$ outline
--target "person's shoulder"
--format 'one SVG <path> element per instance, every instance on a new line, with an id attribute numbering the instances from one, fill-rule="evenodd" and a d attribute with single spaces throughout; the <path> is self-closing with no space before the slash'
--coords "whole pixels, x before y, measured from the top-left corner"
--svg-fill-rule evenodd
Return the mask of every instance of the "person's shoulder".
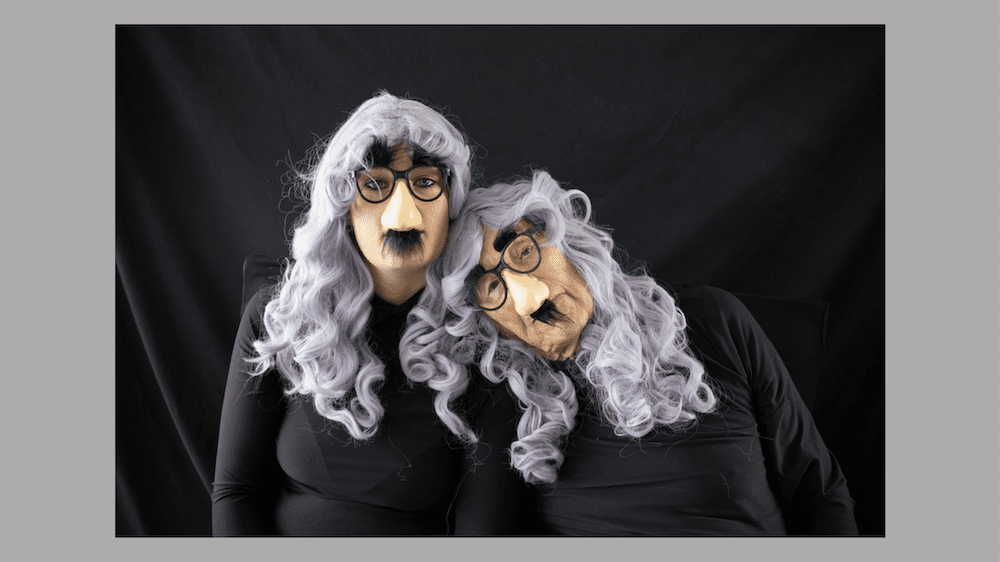
<path id="1" fill-rule="evenodd" d="M 698 353 L 697 357 L 703 361 L 710 357 L 714 362 L 726 366 L 732 373 L 741 373 L 740 380 L 744 381 L 750 371 L 746 353 L 746 346 L 748 339 L 753 332 L 752 321 L 746 308 L 738 298 L 727 290 L 711 286 L 699 286 L 682 289 L 676 293 L 676 305 L 683 315 L 687 335 L 689 343 Z M 712 378 L 721 384 L 729 384 L 724 382 L 726 369 L 713 371 Z"/>
<path id="2" fill-rule="evenodd" d="M 692 287 L 682 287 L 677 290 L 675 300 L 677 305 L 689 319 L 696 317 L 706 320 L 740 321 L 746 315 L 746 307 L 737 297 L 728 291 L 717 287 L 704 285 Z"/>
<path id="3" fill-rule="evenodd" d="M 260 289 L 252 296 L 248 300 L 242 312 L 243 321 L 258 327 L 261 322 L 266 307 L 269 302 L 275 298 L 275 288 L 272 286 L 265 286 Z"/>

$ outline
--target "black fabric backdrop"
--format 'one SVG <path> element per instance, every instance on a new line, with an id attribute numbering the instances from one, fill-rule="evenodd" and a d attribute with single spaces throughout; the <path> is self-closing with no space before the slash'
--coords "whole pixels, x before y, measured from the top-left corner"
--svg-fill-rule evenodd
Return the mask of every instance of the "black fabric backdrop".
<path id="1" fill-rule="evenodd" d="M 287 255 L 286 240 L 294 215 L 293 203 L 283 196 L 288 163 L 301 160 L 317 139 L 334 131 L 350 111 L 380 89 L 421 99 L 454 115 L 478 147 L 482 184 L 540 167 L 592 197 L 597 222 L 613 227 L 617 244 L 669 284 L 711 284 L 736 292 L 828 301 L 826 365 L 819 375 L 814 417 L 847 475 L 861 534 L 884 535 L 884 367 L 884 27 L 346 27 L 117 27 L 116 37 L 116 535 L 210 535 L 210 491 L 225 378 L 240 311 L 242 263 L 248 254 Z"/>

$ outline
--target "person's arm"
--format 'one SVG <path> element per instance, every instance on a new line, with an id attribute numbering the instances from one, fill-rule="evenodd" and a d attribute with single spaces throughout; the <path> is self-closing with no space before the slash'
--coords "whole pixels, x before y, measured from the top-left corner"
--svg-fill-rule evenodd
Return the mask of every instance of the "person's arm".
<path id="1" fill-rule="evenodd" d="M 753 394 L 755 414 L 765 455 L 768 460 L 769 479 L 776 487 L 775 491 L 786 506 L 788 531 L 792 534 L 811 535 L 857 535 L 858 531 L 854 515 L 854 502 L 849 493 L 845 477 L 833 455 L 826 446 L 808 409 L 797 391 L 784 363 L 771 343 L 745 306 L 734 295 L 716 289 L 712 293 L 719 301 L 720 310 L 726 310 L 726 320 L 736 343 L 736 347 L 748 375 Z"/>
<path id="2" fill-rule="evenodd" d="M 280 471 L 277 465 L 275 439 L 282 419 L 284 406 L 280 379 L 276 371 L 259 376 L 249 376 L 244 358 L 250 354 L 259 330 L 262 305 L 258 294 L 248 303 L 241 322 L 231 360 L 222 411 L 212 496 L 213 506 L 212 517 L 213 535 L 218 536 L 275 534 L 272 515 L 274 501 L 280 482 Z"/>
<path id="3" fill-rule="evenodd" d="M 463 479 L 459 487 L 454 507 L 454 534 L 467 536 L 516 535 L 538 534 L 534 500 L 535 490 L 527 486 L 518 473 L 509 467 L 509 455 L 507 450 L 516 438 L 516 427 L 519 414 L 504 385 L 494 385 L 485 380 L 476 366 L 470 366 L 471 386 L 475 386 L 478 398 L 469 420 L 474 430 L 480 430 L 480 441 L 471 459 L 467 450 L 463 461 Z"/>

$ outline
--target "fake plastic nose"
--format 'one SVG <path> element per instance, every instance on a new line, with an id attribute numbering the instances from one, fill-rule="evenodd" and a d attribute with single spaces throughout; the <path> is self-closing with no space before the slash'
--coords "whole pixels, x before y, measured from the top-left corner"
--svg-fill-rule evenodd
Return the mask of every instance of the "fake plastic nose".
<path id="1" fill-rule="evenodd" d="M 529 316 L 537 310 L 549 295 L 549 289 L 546 284 L 531 274 L 522 274 L 506 269 L 502 273 L 508 289 L 508 295 L 513 301 L 516 313 L 521 316 Z"/>
<path id="2" fill-rule="evenodd" d="M 383 228 L 387 229 L 403 231 L 417 229 L 422 223 L 422 217 L 416 206 L 416 202 L 409 190 L 405 180 L 400 178 L 397 183 L 385 209 L 382 214 L 381 221 Z"/>

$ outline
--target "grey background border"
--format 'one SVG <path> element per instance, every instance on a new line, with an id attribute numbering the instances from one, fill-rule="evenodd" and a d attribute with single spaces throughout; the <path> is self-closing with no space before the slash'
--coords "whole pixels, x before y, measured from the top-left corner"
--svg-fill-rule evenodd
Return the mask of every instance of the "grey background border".
<path id="1" fill-rule="evenodd" d="M 99 2 L 77 7 L 35 5 L 29 10 L 7 7 L 9 30 L 2 39 L 5 70 L 4 136 L 8 167 L 15 174 L 5 192 L 3 231 L 9 249 L 4 286 L 8 304 L 4 345 L 8 361 L 4 425 L 7 488 L 3 505 L 8 551 L 36 559 L 92 555 L 109 560 L 235 557 L 253 560 L 300 553 L 333 556 L 498 560 L 510 557 L 607 559 L 631 555 L 833 560 L 886 558 L 891 555 L 996 560 L 1000 555 L 1000 345 L 1000 246 L 1000 5 L 966 0 L 924 7 L 896 1 L 850 1 L 811 5 L 805 2 L 705 2 L 652 8 L 653 3 L 618 1 L 597 11 L 572 9 L 568 3 L 514 2 L 471 10 L 459 3 L 377 3 L 378 14 L 362 12 L 376 4 L 362 3 L 346 13 L 331 3 L 281 2 L 265 12 L 209 2 L 183 2 L 138 9 L 124 2 Z M 853 539 L 402 539 L 217 540 L 204 538 L 114 538 L 114 306 L 113 302 L 114 179 L 114 24 L 134 23 L 656 23 L 885 24 L 887 48 L 886 153 L 887 292 L 886 537 Z"/>

